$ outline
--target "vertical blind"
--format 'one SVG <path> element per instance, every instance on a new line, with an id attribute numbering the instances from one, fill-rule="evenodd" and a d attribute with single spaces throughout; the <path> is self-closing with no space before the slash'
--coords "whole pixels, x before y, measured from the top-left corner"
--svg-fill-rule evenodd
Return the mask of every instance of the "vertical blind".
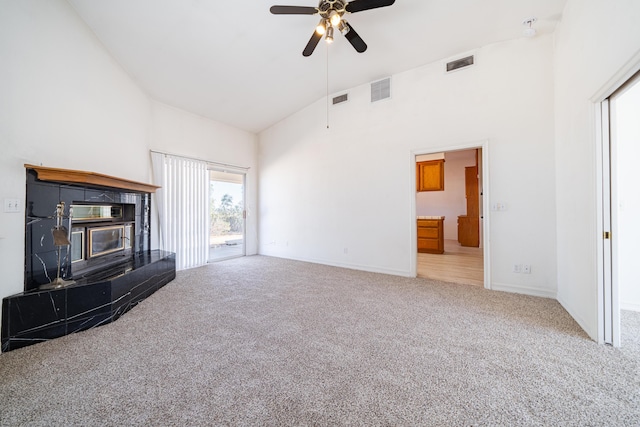
<path id="1" fill-rule="evenodd" d="M 161 153 L 151 152 L 154 177 L 154 183 L 162 187 L 156 193 L 156 199 L 159 217 L 160 235 L 160 245 L 162 249 L 176 254 L 176 269 L 181 270 L 203 265 L 207 262 L 209 245 L 208 238 L 209 232 L 208 225 L 208 166 L 206 162 L 178 157 Z"/>

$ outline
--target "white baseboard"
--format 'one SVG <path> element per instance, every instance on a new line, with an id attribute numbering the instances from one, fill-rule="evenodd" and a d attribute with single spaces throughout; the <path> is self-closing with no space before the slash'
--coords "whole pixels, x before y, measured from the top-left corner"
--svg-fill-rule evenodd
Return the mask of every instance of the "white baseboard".
<path id="1" fill-rule="evenodd" d="M 528 295 L 546 298 L 557 299 L 557 291 L 550 289 L 545 289 L 530 287 L 507 284 L 499 283 L 491 283 L 491 290 L 501 291 Z"/>
<path id="2" fill-rule="evenodd" d="M 620 309 L 623 310 L 631 311 L 640 312 L 640 303 L 626 302 L 621 302 L 620 305 Z"/>
<path id="3" fill-rule="evenodd" d="M 317 258 L 299 257 L 281 254 L 279 253 L 271 253 L 268 251 L 264 251 L 259 254 L 261 255 L 268 256 L 312 263 L 332 266 L 337 267 L 383 274 L 405 277 L 415 277 L 410 274 L 410 272 L 402 270 L 390 269 L 373 266 L 351 263 L 344 263 L 323 259 Z"/>

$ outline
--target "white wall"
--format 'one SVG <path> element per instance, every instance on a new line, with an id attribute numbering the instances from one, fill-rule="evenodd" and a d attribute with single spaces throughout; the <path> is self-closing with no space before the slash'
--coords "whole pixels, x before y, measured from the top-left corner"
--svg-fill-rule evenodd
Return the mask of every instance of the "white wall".
<path id="1" fill-rule="evenodd" d="M 618 0 L 611 2 L 596 0 L 568 0 L 561 23 L 556 32 L 555 66 L 556 180 L 557 210 L 558 300 L 580 324 L 592 338 L 597 339 L 598 333 L 597 264 L 597 247 L 600 237 L 597 232 L 597 195 L 596 168 L 597 155 L 593 98 L 638 51 L 640 36 L 640 3 L 636 0 Z"/>
<path id="2" fill-rule="evenodd" d="M 416 196 L 416 211 L 418 216 L 446 216 L 443 223 L 444 229 L 444 239 L 458 240 L 457 216 L 467 214 L 465 191 L 465 167 L 471 166 L 475 166 L 475 150 L 462 150 L 460 151 L 453 151 L 445 153 L 445 162 L 444 166 L 445 178 L 445 184 L 444 191 L 438 191 L 418 192 Z"/>
<path id="3" fill-rule="evenodd" d="M 614 240 L 618 245 L 618 272 L 621 308 L 640 312 L 640 271 L 637 267 L 638 257 L 638 242 L 640 242 L 640 223 L 637 216 L 640 211 L 640 192 L 638 188 L 640 181 L 640 169 L 637 164 L 640 157 L 640 79 L 636 84 L 611 103 L 613 116 L 611 123 L 616 132 L 612 136 L 612 143 L 616 148 L 614 172 L 616 174 L 618 210 L 618 229 L 614 236 Z"/>
<path id="4" fill-rule="evenodd" d="M 152 106 L 152 126 L 151 149 L 163 152 L 248 168 L 246 182 L 246 208 L 247 212 L 246 249 L 247 256 L 257 253 L 257 167 L 257 135 L 193 114 L 153 101 Z M 154 240 L 158 237 L 156 233 Z"/>
<path id="5" fill-rule="evenodd" d="M 24 203 L 26 175 L 24 164 L 29 163 L 47 166 L 92 171 L 144 182 L 149 182 L 148 143 L 150 110 L 147 98 L 108 54 L 65 0 L 1 0 L 0 6 L 0 154 L 0 199 L 15 198 Z M 0 298 L 24 291 L 24 264 L 25 214 L 24 206 L 18 214 L 0 213 L 0 269 L 4 278 L 0 281 Z"/>
<path id="6" fill-rule="evenodd" d="M 350 89 L 350 102 L 331 108 L 331 129 L 325 127 L 325 99 L 320 100 L 260 134 L 260 201 L 259 253 L 402 275 L 412 275 L 412 229 L 415 225 L 412 185 L 414 165 L 411 155 L 412 151 L 426 152 L 488 139 L 489 172 L 491 199 L 507 204 L 508 211 L 491 212 L 491 283 L 493 288 L 556 297 L 555 212 L 553 98 L 553 38 L 520 39 L 484 47 L 477 52 L 477 65 L 466 70 L 444 75 L 442 63 L 431 64 L 392 76 L 392 98 L 371 105 L 369 101 L 369 85 Z M 513 263 L 532 264 L 531 275 L 511 273 Z"/>

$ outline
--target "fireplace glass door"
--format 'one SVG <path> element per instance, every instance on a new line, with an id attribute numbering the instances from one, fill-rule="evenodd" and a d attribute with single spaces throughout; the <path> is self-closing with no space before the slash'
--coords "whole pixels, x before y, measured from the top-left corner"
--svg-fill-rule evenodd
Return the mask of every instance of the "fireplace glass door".
<path id="1" fill-rule="evenodd" d="M 119 251 L 124 250 L 125 240 L 125 226 L 123 225 L 89 228 L 89 258 L 91 258 Z"/>
<path id="2" fill-rule="evenodd" d="M 84 260 L 85 236 L 84 228 L 73 228 L 71 236 L 71 259 L 73 263 Z"/>

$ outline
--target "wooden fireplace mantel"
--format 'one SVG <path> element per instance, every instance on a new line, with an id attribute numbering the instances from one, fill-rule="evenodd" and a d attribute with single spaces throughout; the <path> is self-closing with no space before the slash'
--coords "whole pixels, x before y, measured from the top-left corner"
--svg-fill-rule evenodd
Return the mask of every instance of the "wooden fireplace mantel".
<path id="1" fill-rule="evenodd" d="M 47 167 L 25 164 L 25 168 L 35 170 L 38 180 L 72 184 L 86 184 L 138 192 L 154 193 L 160 186 L 153 185 L 115 177 L 98 173 Z"/>

